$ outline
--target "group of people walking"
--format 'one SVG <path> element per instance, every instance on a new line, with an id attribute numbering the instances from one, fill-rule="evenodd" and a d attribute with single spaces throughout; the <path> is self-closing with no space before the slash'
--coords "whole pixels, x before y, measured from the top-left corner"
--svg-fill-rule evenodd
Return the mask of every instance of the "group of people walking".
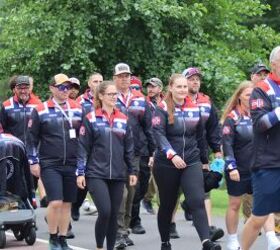
<path id="1" fill-rule="evenodd" d="M 159 78 L 153 77 L 145 81 L 148 92 L 147 98 L 142 92 L 143 87 L 140 79 L 132 75 L 129 65 L 119 62 L 114 68 L 112 80 L 104 81 L 101 73 L 93 73 L 88 80 L 89 89 L 79 97 L 80 81 L 61 73 L 54 76 L 49 83 L 50 99 L 42 103 L 32 92 L 30 85 L 33 81 L 32 77 L 20 75 L 15 77 L 10 85 L 14 95 L 2 104 L 0 115 L 0 133 L 9 133 L 21 139 L 26 147 L 31 171 L 35 180 L 39 179 L 45 191 L 48 203 L 46 219 L 50 236 L 49 245 L 52 250 L 67 250 L 71 249 L 67 243 L 70 219 L 79 220 L 79 209 L 89 191 L 98 212 L 95 228 L 96 250 L 104 249 L 106 239 L 106 249 L 123 249 L 134 244 L 129 233 L 144 234 L 146 230 L 141 223 L 139 211 L 140 205 L 148 189 L 149 181 L 154 178 L 158 188 L 159 206 L 157 218 L 162 250 L 172 250 L 170 239 L 179 237 L 176 228 L 176 213 L 181 193 L 184 193 L 185 200 L 182 205 L 186 215 L 190 213 L 203 250 L 218 250 L 222 247 L 215 241 L 224 235 L 223 230 L 212 225 L 210 195 L 205 192 L 212 188 L 206 187 L 205 177 L 211 170 L 209 162 L 209 147 L 217 160 L 225 159 L 225 176 L 229 201 L 226 217 L 227 237 L 227 250 L 249 249 L 258 235 L 260 228 L 264 226 L 268 243 L 268 250 L 280 249 L 280 243 L 275 234 L 274 212 L 280 212 L 280 203 L 278 193 L 280 187 L 278 145 L 280 113 L 279 109 L 280 103 L 280 45 L 272 50 L 270 58 L 271 71 L 263 64 L 256 65 L 252 70 L 251 79 L 241 83 L 225 107 L 220 122 L 218 118 L 218 112 L 210 97 L 200 92 L 202 72 L 197 67 L 189 67 L 181 73 L 171 75 L 167 86 L 167 90 L 163 95 L 163 83 Z M 237 238 L 237 229 L 240 207 L 245 194 L 253 197 L 253 204 L 250 198 L 245 203 L 252 214 L 248 213 L 241 243 Z"/>

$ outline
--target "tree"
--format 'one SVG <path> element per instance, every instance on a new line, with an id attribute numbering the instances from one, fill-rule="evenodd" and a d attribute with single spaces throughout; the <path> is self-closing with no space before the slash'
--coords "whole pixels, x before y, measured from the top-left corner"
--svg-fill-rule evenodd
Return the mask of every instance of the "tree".
<path id="1" fill-rule="evenodd" d="M 107 79 L 111 78 L 114 65 L 119 62 L 127 62 L 135 73 L 145 79 L 152 76 L 159 76 L 165 83 L 172 72 L 182 72 L 187 66 L 197 66 L 201 68 L 204 74 L 204 81 L 203 88 L 220 105 L 227 99 L 232 90 L 241 80 L 245 79 L 249 68 L 258 60 L 266 61 L 269 52 L 275 45 L 280 44 L 280 36 L 272 29 L 265 25 L 253 25 L 249 28 L 244 24 L 254 17 L 260 17 L 269 9 L 268 5 L 261 4 L 258 0 L 203 0 L 198 1 L 190 0 L 141 0 L 137 1 L 125 0 L 120 1 L 108 0 L 97 0 L 93 1 L 81 0 L 21 0 L 6 0 L 4 5 L 1 9 L 1 25 L 2 31 L 0 42 L 2 49 L 0 49 L 0 73 L 4 78 L 16 73 L 30 74 L 34 76 L 36 84 L 41 96 L 45 96 L 48 81 L 52 75 L 61 72 L 76 76 L 83 80 L 93 71 L 100 71 Z"/>

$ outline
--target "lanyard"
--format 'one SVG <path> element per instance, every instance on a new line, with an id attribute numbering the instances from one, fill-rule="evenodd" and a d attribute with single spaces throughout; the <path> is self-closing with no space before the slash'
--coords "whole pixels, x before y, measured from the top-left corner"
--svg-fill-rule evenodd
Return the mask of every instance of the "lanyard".
<path id="1" fill-rule="evenodd" d="M 63 115 L 67 120 L 68 121 L 71 128 L 72 130 L 73 125 L 72 120 L 73 114 L 74 113 L 70 112 L 70 106 L 68 102 L 69 101 L 66 101 L 68 116 L 66 113 L 61 107 L 55 100 L 53 97 L 53 101 L 55 105 L 55 107 L 59 109 Z"/>
<path id="2" fill-rule="evenodd" d="M 131 95 L 131 91 L 130 90 L 125 98 L 123 94 L 119 92 L 119 99 L 121 99 L 121 100 L 125 105 L 127 109 L 128 107 L 128 103 L 129 105 Z"/>

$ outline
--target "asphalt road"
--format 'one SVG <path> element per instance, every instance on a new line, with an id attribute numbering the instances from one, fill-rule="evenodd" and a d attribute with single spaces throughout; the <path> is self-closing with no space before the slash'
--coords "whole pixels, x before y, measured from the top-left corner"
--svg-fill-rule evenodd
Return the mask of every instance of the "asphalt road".
<path id="1" fill-rule="evenodd" d="M 84 250 L 88 249 L 95 250 L 94 225 L 97 217 L 93 215 L 85 215 L 81 210 L 81 219 L 77 222 L 73 222 L 73 231 L 75 234 L 75 238 L 67 241 L 75 250 Z M 141 215 L 142 219 L 142 223 L 146 230 L 146 234 L 142 235 L 137 235 L 131 234 L 131 239 L 134 241 L 135 245 L 127 248 L 127 250 L 156 250 L 160 249 L 160 239 L 157 227 L 156 215 L 149 215 L 142 210 Z M 184 220 L 182 212 L 179 212 L 177 216 L 177 229 L 181 237 L 171 241 L 173 250 L 199 250 L 201 247 L 197 234 L 191 222 L 187 222 Z M 44 221 L 45 209 L 40 208 L 36 210 L 38 230 L 37 231 L 37 242 L 32 246 L 27 246 L 24 241 L 22 242 L 17 242 L 12 235 L 8 232 L 6 249 L 13 250 L 17 249 L 28 250 L 44 250 L 48 249 L 47 241 L 48 239 L 47 226 Z M 257 240 L 255 244 L 252 248 L 254 250 L 262 250 L 267 249 L 265 237 L 263 233 Z M 215 225 L 225 229 L 224 219 L 221 217 L 214 217 L 213 220 Z M 222 249 L 226 249 L 225 244 L 226 237 L 224 236 L 220 242 Z M 239 232 L 240 233 L 242 229 L 242 223 L 240 223 Z"/>

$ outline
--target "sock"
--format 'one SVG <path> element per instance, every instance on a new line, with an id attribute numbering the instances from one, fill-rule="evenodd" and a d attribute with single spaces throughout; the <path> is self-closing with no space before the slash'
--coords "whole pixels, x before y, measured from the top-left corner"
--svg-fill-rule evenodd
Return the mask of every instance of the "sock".
<path id="1" fill-rule="evenodd" d="M 50 235 L 49 239 L 52 240 L 56 240 L 57 238 L 57 233 L 53 234 L 50 234 Z"/>
<path id="2" fill-rule="evenodd" d="M 237 234 L 228 234 L 227 238 L 228 236 L 228 241 L 238 241 L 238 239 Z"/>

